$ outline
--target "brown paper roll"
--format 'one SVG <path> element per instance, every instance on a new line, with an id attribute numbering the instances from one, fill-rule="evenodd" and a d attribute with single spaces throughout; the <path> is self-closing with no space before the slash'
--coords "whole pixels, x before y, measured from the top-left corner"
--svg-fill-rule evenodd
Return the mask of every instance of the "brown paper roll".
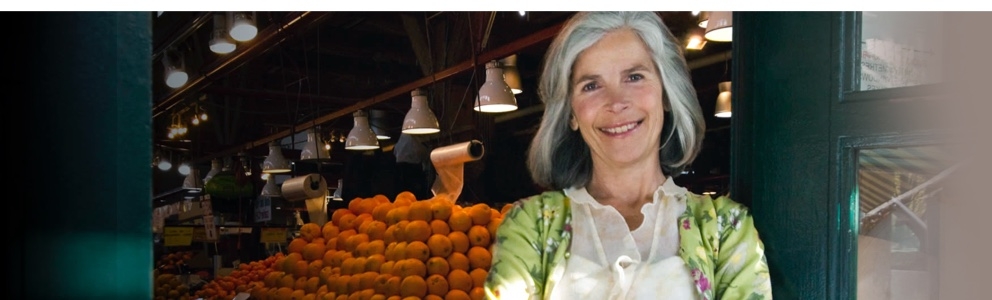
<path id="1" fill-rule="evenodd" d="M 308 175 L 292 178 L 284 181 L 281 188 L 282 193 L 282 197 L 289 201 L 296 201 L 325 196 L 327 189 L 327 184 L 323 177 L 318 174 L 308 174 Z"/>

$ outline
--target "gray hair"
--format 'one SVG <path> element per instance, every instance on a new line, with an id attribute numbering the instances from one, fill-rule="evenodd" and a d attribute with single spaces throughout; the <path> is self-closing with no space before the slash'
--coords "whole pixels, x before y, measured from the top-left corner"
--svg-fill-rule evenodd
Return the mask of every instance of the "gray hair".
<path id="1" fill-rule="evenodd" d="M 545 188 L 556 189 L 584 186 L 590 181 L 592 170 L 591 151 L 578 132 L 570 130 L 569 121 L 572 112 L 571 101 L 571 72 L 578 55 L 608 33 L 620 29 L 632 29 L 651 50 L 652 59 L 661 76 L 664 94 L 661 100 L 665 108 L 665 122 L 661 135 L 662 144 L 659 153 L 662 171 L 668 176 L 677 177 L 684 168 L 694 160 L 700 150 L 705 130 L 705 124 L 683 54 L 680 41 L 675 38 L 658 15 L 652 12 L 580 12 L 570 18 L 547 51 L 538 88 L 539 96 L 545 104 L 545 111 L 538 130 L 533 139 L 528 152 L 528 168 L 535 183 Z"/>

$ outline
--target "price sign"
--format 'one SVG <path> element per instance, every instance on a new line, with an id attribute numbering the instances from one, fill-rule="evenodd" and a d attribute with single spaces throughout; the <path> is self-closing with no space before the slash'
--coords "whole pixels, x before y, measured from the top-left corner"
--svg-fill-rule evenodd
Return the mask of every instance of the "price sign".
<path id="1" fill-rule="evenodd" d="M 193 234 L 193 241 L 196 242 L 204 242 L 208 241 L 206 236 L 206 232 L 205 228 L 199 227 L 194 227 Z"/>
<path id="2" fill-rule="evenodd" d="M 164 239 L 164 246 L 188 246 L 191 244 L 193 237 L 193 227 L 165 227 L 163 235 Z"/>
<path id="3" fill-rule="evenodd" d="M 287 228 L 262 228 L 260 242 L 263 243 L 285 243 L 287 238 Z"/>
<path id="4" fill-rule="evenodd" d="M 255 222 L 261 222 L 270 221 L 272 217 L 271 212 L 271 198 L 262 196 L 264 197 L 259 197 L 255 207 Z"/>
<path id="5" fill-rule="evenodd" d="M 216 241 L 218 237 L 217 229 L 214 223 L 214 216 L 210 215 L 206 215 L 203 220 L 205 231 L 205 236 L 208 241 Z"/>

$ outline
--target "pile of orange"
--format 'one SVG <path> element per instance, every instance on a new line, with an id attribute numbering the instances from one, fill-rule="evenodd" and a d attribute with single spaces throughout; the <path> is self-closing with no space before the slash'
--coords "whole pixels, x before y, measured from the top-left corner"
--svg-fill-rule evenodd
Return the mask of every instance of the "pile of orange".
<path id="1" fill-rule="evenodd" d="M 331 221 L 322 225 L 307 223 L 300 228 L 300 235 L 289 243 L 286 255 L 280 253 L 265 260 L 271 260 L 271 267 L 265 268 L 261 263 L 258 270 L 249 265 L 238 274 L 241 280 L 227 290 L 197 295 L 206 298 L 230 299 L 238 292 L 249 292 L 255 299 L 333 299 L 342 300 L 363 299 L 399 300 L 416 299 L 453 300 L 484 299 L 482 286 L 492 263 L 491 246 L 497 229 L 509 204 L 500 211 L 482 203 L 464 207 L 455 204 L 445 195 L 441 194 L 431 199 L 418 201 L 411 192 L 402 192 L 391 201 L 384 195 L 350 200 L 348 207 L 336 210 L 331 214 Z"/>

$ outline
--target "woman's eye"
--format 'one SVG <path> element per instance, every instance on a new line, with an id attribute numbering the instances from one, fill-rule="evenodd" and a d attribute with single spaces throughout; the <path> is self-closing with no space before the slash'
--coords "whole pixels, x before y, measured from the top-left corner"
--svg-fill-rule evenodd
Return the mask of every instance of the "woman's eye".
<path id="1" fill-rule="evenodd" d="M 595 83 L 588 83 L 584 85 L 583 85 L 581 89 L 583 91 L 591 91 L 596 89 L 597 87 Z"/>
<path id="2" fill-rule="evenodd" d="M 644 76 L 640 74 L 632 74 L 628 76 L 628 81 L 638 81 L 645 78 L 644 77 Z"/>

